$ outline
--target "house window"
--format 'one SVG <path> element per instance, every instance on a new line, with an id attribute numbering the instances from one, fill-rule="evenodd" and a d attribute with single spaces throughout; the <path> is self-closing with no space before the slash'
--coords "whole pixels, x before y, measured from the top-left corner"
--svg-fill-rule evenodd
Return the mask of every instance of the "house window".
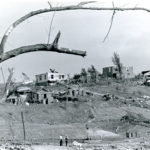
<path id="1" fill-rule="evenodd" d="M 62 75 L 62 79 L 64 79 L 64 75 Z"/>
<path id="2" fill-rule="evenodd" d="M 46 77 L 48 76 L 44 75 L 45 80 L 48 78 Z"/>
<path id="3" fill-rule="evenodd" d="M 59 75 L 59 79 L 61 79 L 61 75 Z"/>
<path id="4" fill-rule="evenodd" d="M 44 98 L 47 98 L 47 94 L 44 94 Z"/>
<path id="5" fill-rule="evenodd" d="M 40 75 L 39 78 L 40 82 L 42 79 L 42 75 Z"/>
<path id="6" fill-rule="evenodd" d="M 54 75 L 51 75 L 51 79 L 54 79 Z"/>

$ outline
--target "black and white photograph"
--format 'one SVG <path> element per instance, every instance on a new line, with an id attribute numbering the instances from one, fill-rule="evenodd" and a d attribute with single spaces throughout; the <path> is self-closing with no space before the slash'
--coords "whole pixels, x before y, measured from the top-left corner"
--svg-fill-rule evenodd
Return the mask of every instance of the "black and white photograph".
<path id="1" fill-rule="evenodd" d="M 150 40 L 150 0 L 0 0 L 0 150 L 150 150 Z"/>

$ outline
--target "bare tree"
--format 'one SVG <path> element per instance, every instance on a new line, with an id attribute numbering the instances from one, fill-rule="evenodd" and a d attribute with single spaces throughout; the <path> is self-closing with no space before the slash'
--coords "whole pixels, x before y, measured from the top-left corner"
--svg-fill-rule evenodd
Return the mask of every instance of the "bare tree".
<path id="1" fill-rule="evenodd" d="M 91 77 L 91 81 L 96 83 L 97 79 L 96 80 L 97 76 L 97 70 L 96 69 L 92 64 L 91 67 L 88 68 L 88 71 Z"/>
<path id="2" fill-rule="evenodd" d="M 114 65 L 115 65 L 120 77 L 121 79 L 122 77 L 122 72 L 123 66 L 120 60 L 120 58 L 119 53 L 118 55 L 115 51 L 112 57 L 112 61 Z"/>
<path id="3" fill-rule="evenodd" d="M 85 68 L 82 68 L 81 71 L 81 75 L 83 78 L 83 82 L 86 83 L 87 83 L 87 72 Z"/>

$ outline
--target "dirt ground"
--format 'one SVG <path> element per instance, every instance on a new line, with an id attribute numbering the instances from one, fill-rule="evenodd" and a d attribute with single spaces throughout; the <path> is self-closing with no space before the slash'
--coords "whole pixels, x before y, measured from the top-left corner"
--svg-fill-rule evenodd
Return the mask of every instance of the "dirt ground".
<path id="1" fill-rule="evenodd" d="M 138 139 L 133 139 L 127 140 L 111 141 L 107 142 L 109 141 L 89 141 L 88 143 L 82 144 L 83 145 L 79 148 L 78 146 L 69 145 L 68 147 L 62 146 L 63 147 L 51 145 L 35 145 L 31 146 L 33 150 L 115 150 L 113 149 L 120 150 L 149 150 L 150 148 L 150 144 L 149 139 L 140 138 Z"/>
<path id="2" fill-rule="evenodd" d="M 71 143 L 75 140 L 82 143 L 83 142 L 79 140 L 87 139 L 88 138 L 93 139 L 88 143 L 82 144 L 88 149 L 95 147 L 95 150 L 100 148 L 107 149 L 113 149 L 125 146 L 127 150 L 129 144 L 130 147 L 132 142 L 137 146 L 142 145 L 144 141 L 140 138 L 146 137 L 147 139 L 150 135 L 146 134 L 150 132 L 150 99 L 148 98 L 150 95 L 150 87 L 147 87 L 139 85 L 132 85 L 116 83 L 114 83 L 107 85 L 90 85 L 82 87 L 86 90 L 89 90 L 98 93 L 104 94 L 108 93 L 115 96 L 116 98 L 108 100 L 103 99 L 101 96 L 93 95 L 95 96 L 81 97 L 81 102 L 72 102 L 52 103 L 48 105 L 38 104 L 40 105 L 35 104 L 27 106 L 25 105 L 17 105 L 2 103 L 0 103 L 0 140 L 3 144 L 4 141 L 19 141 L 21 144 L 24 139 L 22 122 L 21 117 L 21 112 L 23 112 L 24 116 L 26 140 L 31 142 L 30 144 L 34 144 L 33 149 L 66 149 L 66 147 L 58 147 L 59 139 L 60 135 L 69 137 Z M 126 134 L 125 134 L 128 130 L 131 132 L 140 132 L 140 137 L 138 137 L 138 141 L 132 141 L 135 139 L 127 139 L 130 141 L 126 141 Z M 127 113 L 134 114 L 130 116 L 130 122 L 126 120 L 121 121 L 124 116 L 128 117 Z M 105 146 L 105 141 L 111 141 L 110 143 L 108 142 Z M 43 142 L 45 146 L 41 145 Z M 68 147 L 71 149 L 74 147 Z M 98 143 L 95 142 L 97 139 Z M 145 96 L 147 98 L 142 98 Z M 149 144 L 148 142 L 147 148 Z"/>

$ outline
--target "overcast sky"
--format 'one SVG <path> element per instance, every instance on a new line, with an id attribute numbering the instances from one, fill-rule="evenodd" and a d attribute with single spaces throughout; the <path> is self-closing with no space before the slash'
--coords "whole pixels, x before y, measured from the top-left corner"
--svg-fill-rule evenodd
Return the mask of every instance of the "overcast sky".
<path id="1" fill-rule="evenodd" d="M 91 65 L 94 65 L 98 71 L 102 72 L 102 68 L 106 66 L 112 65 L 111 57 L 112 57 L 114 51 L 118 53 L 124 66 L 133 66 L 135 74 L 145 70 L 150 69 L 150 19 L 150 13 L 142 11 L 132 11 L 116 12 L 112 28 L 108 37 L 104 43 L 102 42 L 109 28 L 112 11 L 98 11 L 78 10 L 72 11 L 56 12 L 52 26 L 51 41 L 52 41 L 59 30 L 61 31 L 59 46 L 74 49 L 87 51 L 87 56 L 84 58 L 77 56 L 48 52 L 43 52 L 29 53 L 15 57 L 0 64 L 3 69 L 6 79 L 8 75 L 8 68 L 14 67 L 15 71 L 14 76 L 18 81 L 22 80 L 22 72 L 26 73 L 31 79 L 34 79 L 34 75 L 50 71 L 49 68 L 55 68 L 57 71 L 65 73 L 76 73 L 80 72 L 81 68 L 87 68 Z M 36 16 L 29 19 L 18 26 L 10 35 L 6 44 L 5 51 L 8 51 L 15 48 L 31 44 L 43 43 L 47 43 L 49 27 L 53 12 Z M 47 0 L 25 0 L 27 1 L 19 0 L 0 0 L 0 38 L 2 37 L 8 26 L 19 18 L 31 11 L 40 9 L 49 8 Z M 125 0 L 114 0 L 115 6 L 128 7 L 145 7 L 150 9 L 150 4 L 149 0 Z M 72 4 L 77 4 L 80 0 L 70 0 L 66 1 L 60 0 L 51 0 L 52 6 L 62 6 Z M 112 7 L 112 0 L 99 0 L 97 3 L 87 4 L 91 6 L 102 7 Z M 0 73 L 0 82 L 3 82 L 1 71 Z"/>

